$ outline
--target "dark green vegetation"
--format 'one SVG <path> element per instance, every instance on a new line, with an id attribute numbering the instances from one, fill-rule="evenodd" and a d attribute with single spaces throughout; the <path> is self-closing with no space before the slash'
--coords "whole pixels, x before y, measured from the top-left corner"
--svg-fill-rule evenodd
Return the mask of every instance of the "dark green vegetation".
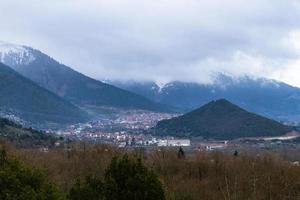
<path id="1" fill-rule="evenodd" d="M 51 183 L 55 184 L 63 193 L 71 199 L 90 200 L 108 199 L 149 199 L 143 195 L 152 194 L 151 199 L 184 200 L 243 200 L 247 199 L 252 200 L 298 200 L 300 195 L 300 167 L 290 162 L 300 160 L 299 148 L 293 149 L 292 152 L 284 150 L 283 155 L 269 152 L 255 152 L 247 155 L 243 152 L 234 155 L 234 151 L 227 154 L 215 152 L 197 152 L 183 156 L 178 156 L 178 149 L 172 150 L 162 149 L 150 152 L 136 151 L 126 151 L 127 157 L 120 150 L 107 146 L 91 146 L 87 145 L 83 148 L 83 144 L 72 144 L 70 153 L 64 149 L 52 149 L 47 153 L 32 149 L 19 150 L 6 146 L 8 157 L 16 157 L 28 166 L 42 168 Z M 294 158 L 290 161 L 282 159 L 286 154 Z M 15 177 L 15 171 L 11 171 L 9 177 Z M 163 198 L 161 186 L 162 184 L 165 196 Z M 16 187 L 9 187 L 10 191 L 14 191 Z M 32 182 L 28 181 L 24 186 L 25 187 Z M 143 158 L 142 163 L 136 158 Z M 5 187 L 0 187 L 0 192 Z M 156 180 L 156 174 L 160 181 Z M 39 181 L 34 185 L 40 185 Z M 34 200 L 39 198 L 29 198 Z M 7 185 L 12 184 L 8 181 Z"/>
<path id="2" fill-rule="evenodd" d="M 32 147 L 50 147 L 54 145 L 54 144 L 58 139 L 53 136 L 48 134 L 44 132 L 31 129 L 23 128 L 20 126 L 6 119 L 4 119 L 0 118 L 0 138 L 4 139 L 10 142 L 15 144 L 17 146 L 22 148 L 27 147 L 25 148 Z"/>
<path id="3" fill-rule="evenodd" d="M 201 136 L 205 138 L 222 139 L 233 139 L 245 137 L 275 136 L 283 135 L 293 130 L 292 128 L 281 124 L 277 122 L 246 111 L 224 99 L 213 101 L 200 108 L 193 111 L 182 116 L 167 120 L 160 121 L 153 130 L 154 134 L 163 135 L 168 135 L 182 137 L 197 137 Z"/>
<path id="4" fill-rule="evenodd" d="M 28 50 L 31 55 L 36 59 L 28 64 L 29 63 L 8 62 L 11 60 L 7 58 L 7 64 L 22 75 L 30 79 L 42 87 L 47 89 L 68 101 L 80 106 L 105 106 L 118 107 L 132 109 L 142 109 L 156 111 L 166 111 L 165 107 L 151 101 L 141 96 L 102 82 L 95 80 L 80 73 L 56 61 L 48 56 L 37 50 L 32 49 L 28 47 L 23 47 Z M 10 54 L 11 57 L 19 55 Z"/>
<path id="5" fill-rule="evenodd" d="M 118 200 L 164 200 L 165 198 L 163 187 L 157 176 L 154 173 L 154 172 L 147 169 L 142 162 L 141 159 L 136 159 L 125 155 L 122 157 L 117 157 L 113 158 L 110 165 L 106 171 L 103 183 L 101 180 L 94 177 L 87 177 L 85 181 L 83 182 L 78 181 L 75 185 L 70 192 L 70 200 L 91 200 L 95 199 Z"/>
<path id="6" fill-rule="evenodd" d="M 63 199 L 63 196 L 54 185 L 49 182 L 44 174 L 41 170 L 33 169 L 23 164 L 19 161 L 11 158 L 7 158 L 5 150 L 0 149 L 0 199 L 3 200 L 56 200 Z"/>
<path id="7" fill-rule="evenodd" d="M 105 173 L 105 176 L 103 181 L 95 176 L 87 175 L 84 181 L 77 179 L 77 180 L 70 190 L 65 192 L 66 194 L 59 192 L 58 188 L 52 183 L 48 179 L 43 171 L 31 168 L 16 159 L 8 158 L 5 151 L 1 147 L 0 152 L 0 200 L 7 200 L 61 200 L 65 199 L 76 200 L 157 200 L 164 200 L 165 198 L 164 190 L 163 186 L 154 172 L 146 167 L 141 160 L 131 156 L 125 155 L 113 158 Z"/>
<path id="8" fill-rule="evenodd" d="M 27 121 L 46 124 L 59 123 L 59 124 L 74 123 L 87 120 L 87 116 L 85 112 L 76 107 L 72 104 L 66 101 L 45 89 L 37 85 L 31 81 L 25 78 L 10 68 L 0 63 L 0 111 L 8 111 L 18 116 Z"/>

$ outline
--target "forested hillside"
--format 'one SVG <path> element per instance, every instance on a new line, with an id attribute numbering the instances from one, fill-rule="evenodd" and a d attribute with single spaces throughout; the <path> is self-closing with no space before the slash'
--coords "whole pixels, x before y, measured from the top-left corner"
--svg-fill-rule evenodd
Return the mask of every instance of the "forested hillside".
<path id="1" fill-rule="evenodd" d="M 14 144 L 19 147 L 25 148 L 38 147 L 50 147 L 54 145 L 54 143 L 59 139 L 54 136 L 41 131 L 39 131 L 29 128 L 22 128 L 21 126 L 14 123 L 6 119 L 4 119 L 0 118 L 0 139 L 8 141 Z"/>
<path id="2" fill-rule="evenodd" d="M 34 124 L 64 124 L 81 122 L 87 120 L 88 118 L 86 113 L 77 107 L 54 94 L 43 88 L 35 84 L 35 83 L 24 77 L 7 66 L 0 63 L 0 111 L 13 113 L 16 116 L 26 121 L 32 122 Z"/>
<path id="3" fill-rule="evenodd" d="M 187 114 L 171 119 L 158 122 L 157 126 L 153 129 L 153 133 L 157 135 L 166 135 L 182 137 L 200 137 L 218 139 L 233 139 L 247 137 L 277 136 L 285 134 L 293 130 L 291 127 L 283 125 L 278 122 L 249 112 L 235 105 L 224 99 L 213 101 Z"/>

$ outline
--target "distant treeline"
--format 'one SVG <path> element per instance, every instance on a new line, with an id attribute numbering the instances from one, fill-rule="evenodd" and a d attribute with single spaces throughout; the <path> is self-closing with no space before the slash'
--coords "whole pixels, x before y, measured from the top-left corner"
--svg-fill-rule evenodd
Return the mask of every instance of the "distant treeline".
<path id="1" fill-rule="evenodd" d="M 52 149 L 48 152 L 42 152 L 35 149 L 19 150 L 3 142 L 1 149 L 5 149 L 5 162 L 12 163 L 12 170 L 5 168 L 3 164 L 0 165 L 0 172 L 1 176 L 7 172 L 12 179 L 6 179 L 5 183 L 0 181 L 0 194 L 20 194 L 15 191 L 10 191 L 18 188 L 5 186 L 18 177 L 28 177 L 23 180 L 17 182 L 23 184 L 22 188 L 28 187 L 30 191 L 37 191 L 49 195 L 44 198 L 35 195 L 30 199 L 117 199 L 143 199 L 194 200 L 205 199 L 210 200 L 231 199 L 238 200 L 251 199 L 255 200 L 272 199 L 276 200 L 289 199 L 300 199 L 300 168 L 297 162 L 287 161 L 274 154 L 247 155 L 237 152 L 230 154 L 225 154 L 218 152 L 201 152 L 191 155 L 185 154 L 184 150 L 172 150 L 162 149 L 148 153 L 142 149 L 130 150 L 120 150 L 111 146 L 99 145 L 91 146 L 85 143 L 73 143 L 67 148 Z M 294 153 L 294 157 L 298 156 Z"/>
<path id="2" fill-rule="evenodd" d="M 24 148 L 43 147 L 52 147 L 57 140 L 59 140 L 60 139 L 55 136 L 47 133 L 43 131 L 39 131 L 31 128 L 25 128 L 7 119 L 1 118 L 0 119 L 0 138 L 7 140 L 13 143 L 18 147 Z"/>

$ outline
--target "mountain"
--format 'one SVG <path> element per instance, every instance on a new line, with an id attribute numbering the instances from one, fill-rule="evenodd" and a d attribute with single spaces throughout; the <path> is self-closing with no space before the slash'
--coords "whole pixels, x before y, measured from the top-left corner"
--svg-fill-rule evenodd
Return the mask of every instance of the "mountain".
<path id="1" fill-rule="evenodd" d="M 276 121 L 251 113 L 239 107 L 224 99 L 219 99 L 221 100 L 213 101 L 197 109 L 182 116 L 167 120 L 160 121 L 154 129 L 154 133 L 158 135 L 166 135 L 182 137 L 200 137 L 218 139 L 233 139 L 245 137 L 275 136 L 279 136 L 292 131 L 291 127 L 283 125 Z"/>
<path id="2" fill-rule="evenodd" d="M 0 118 L 0 139 L 3 140 L 11 142 L 18 146 L 23 148 L 26 147 L 38 147 L 53 146 L 53 145 L 57 139 L 52 135 L 48 134 L 44 132 L 38 131 L 31 129 L 22 128 L 22 127 L 18 125 L 13 122 L 6 119 Z"/>
<path id="3" fill-rule="evenodd" d="M 35 124 L 43 124 L 47 125 L 56 124 L 62 124 L 75 123 L 87 120 L 87 114 L 72 104 L 68 102 L 47 90 L 39 86 L 30 80 L 22 76 L 16 72 L 12 69 L 1 63 L 0 64 L 0 113 L 7 113 L 12 114 L 28 122 Z"/>
<path id="4" fill-rule="evenodd" d="M 233 77 L 223 74 L 219 74 L 214 78 L 213 82 L 208 84 L 180 82 L 178 81 L 172 82 L 160 87 L 154 83 L 150 82 L 143 83 L 131 81 L 132 82 L 110 82 L 117 86 L 144 96 L 154 101 L 174 107 L 176 107 L 178 112 L 188 112 L 205 104 L 213 100 L 224 98 L 243 108 L 261 115 L 279 120 L 292 122 L 300 121 L 300 88 L 294 87 L 284 83 L 264 78 L 254 78 L 246 76 L 240 77 Z"/>
<path id="5" fill-rule="evenodd" d="M 86 76 L 64 65 L 59 63 L 50 57 L 35 49 L 29 47 L 0 42 L 0 58 L 2 62 L 11 67 L 18 72 L 36 83 L 42 87 L 45 88 L 63 98 L 81 107 L 90 107 L 99 106 L 116 107 L 132 109 L 140 109 L 156 111 L 166 111 L 165 106 L 153 102 L 139 95 L 93 79 Z"/>

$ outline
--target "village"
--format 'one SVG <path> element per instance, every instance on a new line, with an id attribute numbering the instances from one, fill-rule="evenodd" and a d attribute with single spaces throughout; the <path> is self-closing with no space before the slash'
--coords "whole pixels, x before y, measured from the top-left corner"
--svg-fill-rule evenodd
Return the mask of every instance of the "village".
<path id="1" fill-rule="evenodd" d="M 134 112 L 133 113 L 124 115 L 119 115 L 113 118 L 108 118 L 96 120 L 86 123 L 78 124 L 70 126 L 66 129 L 56 131 L 56 134 L 74 141 L 87 141 L 98 144 L 108 144 L 116 146 L 120 148 L 135 148 L 140 147 L 152 149 L 156 147 L 184 147 L 188 152 L 203 151 L 233 151 L 236 149 L 242 150 L 251 149 L 277 149 L 286 146 L 295 146 L 299 145 L 293 140 L 298 139 L 299 135 L 291 133 L 288 135 L 280 137 L 252 138 L 244 138 L 230 141 L 228 140 L 208 140 L 201 138 L 181 138 L 171 137 L 167 135 L 165 136 L 159 136 L 148 134 L 147 130 L 151 129 L 152 127 L 156 125 L 158 121 L 171 118 L 178 115 L 172 114 L 146 112 L 148 113 Z"/>

